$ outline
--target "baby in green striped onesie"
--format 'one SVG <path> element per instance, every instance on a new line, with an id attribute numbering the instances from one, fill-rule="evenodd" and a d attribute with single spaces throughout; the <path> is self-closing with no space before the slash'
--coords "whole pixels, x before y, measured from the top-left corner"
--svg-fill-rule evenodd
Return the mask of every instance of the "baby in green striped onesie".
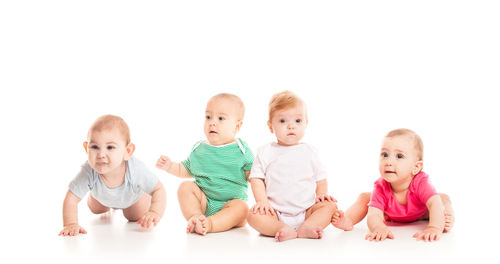
<path id="1" fill-rule="evenodd" d="M 244 105 L 240 98 L 231 94 L 218 94 L 210 99 L 206 107 L 204 129 L 207 141 L 199 141 L 193 146 L 192 151 L 188 158 L 180 163 L 172 162 L 169 157 L 163 155 L 158 159 L 156 167 L 181 178 L 194 178 L 195 181 L 186 181 L 181 184 L 178 191 L 178 197 L 182 213 L 188 222 L 187 233 L 195 232 L 202 235 L 212 232 L 219 232 L 228 230 L 234 227 L 245 226 L 248 209 L 246 202 L 247 198 L 247 179 L 253 163 L 254 157 L 248 145 L 236 136 L 241 127 L 244 115 Z"/>

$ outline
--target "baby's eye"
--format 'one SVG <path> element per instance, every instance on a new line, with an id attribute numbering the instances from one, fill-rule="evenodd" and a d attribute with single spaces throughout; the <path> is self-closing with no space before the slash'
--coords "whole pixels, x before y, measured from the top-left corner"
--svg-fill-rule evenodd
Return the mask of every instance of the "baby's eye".
<path id="1" fill-rule="evenodd" d="M 398 154 L 395 156 L 399 159 L 403 159 L 404 157 L 404 155 L 402 154 Z"/>
<path id="2" fill-rule="evenodd" d="M 96 145 L 91 145 L 91 149 L 97 150 L 100 148 Z"/>
<path id="3" fill-rule="evenodd" d="M 285 123 L 285 120 L 284 119 L 280 119 L 280 123 Z"/>
<path id="4" fill-rule="evenodd" d="M 301 123 L 303 121 L 300 119 L 296 119 L 296 123 Z"/>
<path id="5" fill-rule="evenodd" d="M 217 118 L 221 121 L 226 120 L 224 119 L 226 118 L 222 117 Z"/>
<path id="6" fill-rule="evenodd" d="M 109 150 L 111 150 L 115 149 L 115 146 L 107 146 L 108 151 Z"/>
<path id="7" fill-rule="evenodd" d="M 211 117 L 208 115 L 206 115 L 206 119 L 209 120 L 210 120 Z"/>
<path id="8" fill-rule="evenodd" d="M 384 158 L 388 157 L 388 154 L 386 152 L 382 152 L 381 155 L 381 157 L 385 157 Z"/>

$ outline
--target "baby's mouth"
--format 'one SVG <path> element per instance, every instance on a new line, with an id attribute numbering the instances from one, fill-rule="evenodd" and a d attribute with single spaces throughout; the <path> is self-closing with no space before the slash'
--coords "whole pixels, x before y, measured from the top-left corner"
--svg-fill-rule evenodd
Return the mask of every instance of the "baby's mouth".
<path id="1" fill-rule="evenodd" d="M 215 131 L 211 131 L 208 133 L 213 134 L 217 134 L 217 132 Z"/>
<path id="2" fill-rule="evenodd" d="M 295 136 L 297 134 L 293 133 L 288 133 L 287 136 Z"/>
<path id="3" fill-rule="evenodd" d="M 385 173 L 391 173 L 395 174 L 395 172 L 393 171 L 385 171 Z"/>

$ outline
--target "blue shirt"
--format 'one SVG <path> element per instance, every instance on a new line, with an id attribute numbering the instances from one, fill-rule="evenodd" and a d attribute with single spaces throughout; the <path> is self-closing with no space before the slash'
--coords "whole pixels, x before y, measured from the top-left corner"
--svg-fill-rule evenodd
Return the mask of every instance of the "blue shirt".
<path id="1" fill-rule="evenodd" d="M 158 178 L 148 169 L 144 163 L 132 157 L 126 162 L 125 182 L 120 186 L 112 189 L 107 187 L 104 183 L 101 175 L 91 168 L 88 161 L 83 164 L 79 173 L 69 184 L 69 188 L 71 192 L 81 199 L 90 191 L 92 192 L 92 196 L 103 205 L 110 208 L 125 209 L 137 202 L 144 192 L 150 194 L 156 186 L 158 182 Z"/>

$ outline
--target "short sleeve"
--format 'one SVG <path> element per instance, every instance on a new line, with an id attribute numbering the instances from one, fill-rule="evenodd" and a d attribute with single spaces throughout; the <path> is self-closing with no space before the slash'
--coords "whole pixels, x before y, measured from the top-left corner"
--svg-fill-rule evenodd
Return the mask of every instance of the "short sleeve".
<path id="1" fill-rule="evenodd" d="M 190 158 L 192 154 L 196 149 L 202 142 L 203 141 L 198 141 L 193 145 L 192 150 L 187 159 L 181 162 L 185 168 L 187 172 L 191 175 L 193 175 L 192 171 Z"/>
<path id="2" fill-rule="evenodd" d="M 159 180 L 157 176 L 150 171 L 144 163 L 139 160 L 135 159 L 131 159 L 127 162 L 131 163 L 129 165 L 131 179 L 134 186 L 140 189 L 149 194 L 152 192 L 158 183 Z"/>
<path id="3" fill-rule="evenodd" d="M 81 166 L 81 170 L 80 171 L 74 179 L 70 182 L 69 186 L 69 190 L 75 195 L 79 198 L 82 199 L 87 193 L 88 192 L 92 190 L 93 186 L 92 181 L 93 183 L 93 170 L 88 163 L 87 161 L 86 163 Z"/>
<path id="4" fill-rule="evenodd" d="M 191 164 L 189 156 L 187 159 L 181 162 L 185 168 L 187 172 L 191 175 L 193 175 L 191 169 Z"/>
<path id="5" fill-rule="evenodd" d="M 430 183 L 428 175 L 424 174 L 415 179 L 415 188 L 416 186 L 415 194 L 416 192 L 418 198 L 422 203 L 426 204 L 428 200 L 428 199 L 437 194 L 437 193 L 433 185 Z"/>
<path id="6" fill-rule="evenodd" d="M 251 150 L 247 145 L 246 142 L 244 145 L 245 151 L 244 157 L 245 155 L 245 161 L 246 161 L 243 167 L 243 170 L 248 171 L 250 171 L 252 168 L 254 161 L 254 156 Z"/>
<path id="7" fill-rule="evenodd" d="M 367 205 L 370 207 L 374 207 L 384 211 L 387 203 L 386 198 L 384 191 L 384 187 L 382 183 L 383 180 L 380 180 L 380 179 L 375 182 L 373 191 L 372 192 L 369 204 Z"/>
<path id="8" fill-rule="evenodd" d="M 313 152 L 313 160 L 314 180 L 317 182 L 326 179 L 328 175 L 326 168 L 319 158 L 319 155 L 316 149 L 312 148 Z"/>
<path id="9" fill-rule="evenodd" d="M 257 156 L 256 156 L 251 168 L 251 172 L 249 178 L 249 179 L 254 178 L 259 178 L 263 179 L 265 178 L 264 167 L 261 160 L 262 159 L 261 154 L 262 153 L 258 152 Z"/>

